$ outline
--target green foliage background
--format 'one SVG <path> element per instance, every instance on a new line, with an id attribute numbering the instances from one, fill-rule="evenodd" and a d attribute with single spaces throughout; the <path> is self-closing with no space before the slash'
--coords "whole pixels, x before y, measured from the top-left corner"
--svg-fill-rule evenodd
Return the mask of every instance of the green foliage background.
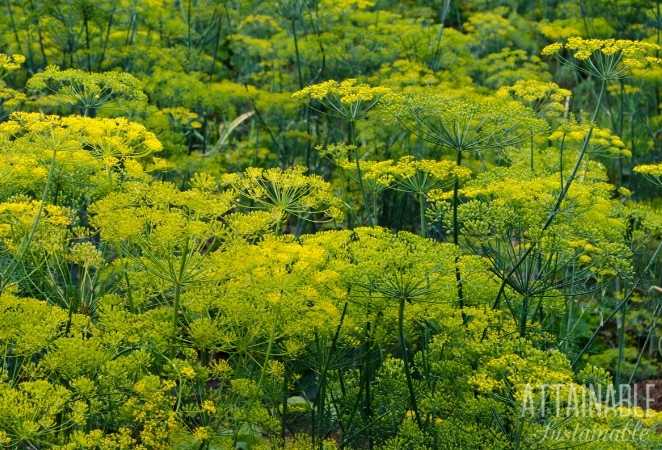
<path id="1" fill-rule="evenodd" d="M 553 449 L 662 449 L 662 413 L 629 405 L 579 410 L 570 400 L 559 403 L 554 414 L 527 406 L 552 401 L 542 384 L 583 395 L 590 386 L 642 385 L 659 377 L 662 362 L 659 343 L 662 157 L 660 2 L 648 0 L 405 0 L 4 0 L 0 22 L 0 449 Z M 609 432 L 635 429 L 640 436 L 608 440 Z"/>

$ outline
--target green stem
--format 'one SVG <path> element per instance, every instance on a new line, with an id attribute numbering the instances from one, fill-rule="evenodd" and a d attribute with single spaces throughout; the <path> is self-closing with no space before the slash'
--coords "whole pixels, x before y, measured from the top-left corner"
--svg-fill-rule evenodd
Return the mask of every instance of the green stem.
<path id="1" fill-rule="evenodd" d="M 303 89 L 304 85 L 301 63 L 300 52 L 298 42 L 298 37 L 296 27 L 296 19 L 293 18 L 291 21 L 291 29 L 293 36 L 293 40 L 295 52 L 295 59 L 297 71 L 297 76 L 299 87 L 299 89 Z"/>
<path id="2" fill-rule="evenodd" d="M 530 168 L 533 173 L 534 171 L 534 136 L 532 131 L 530 134 Z"/>
<path id="3" fill-rule="evenodd" d="M 525 295 L 522 302 L 522 308 L 520 316 L 519 332 L 521 337 L 526 337 L 526 329 L 528 317 L 529 299 L 528 295 Z"/>
<path id="4" fill-rule="evenodd" d="M 459 195 L 459 177 L 460 176 L 456 175 L 454 180 L 453 195 L 453 203 L 452 207 L 453 209 L 452 215 L 453 213 L 453 242 L 456 246 L 459 245 L 459 224 L 458 217 Z M 458 167 L 462 165 L 462 150 L 458 149 L 456 155 L 456 163 Z"/>
<path id="5" fill-rule="evenodd" d="M 422 237 L 426 237 L 427 231 L 425 215 L 425 194 L 419 192 L 417 195 L 419 205 L 420 233 Z"/>
<path id="6" fill-rule="evenodd" d="M 607 323 L 608 323 L 615 317 L 617 313 L 629 303 L 632 297 L 642 280 L 639 277 L 631 287 L 621 302 L 619 302 L 616 306 L 604 320 L 601 320 L 600 324 L 594 331 L 586 343 L 575 357 L 572 363 L 572 367 L 575 368 L 583 355 L 591 346 L 597 336 Z M 645 268 L 640 273 L 646 273 L 651 267 L 656 260 L 662 248 L 662 242 L 660 242 L 657 247 Z"/>
<path id="7" fill-rule="evenodd" d="M 262 385 L 267 365 L 270 361 L 273 344 L 275 331 L 275 327 L 276 321 L 272 321 L 272 327 L 270 333 L 264 360 L 259 379 L 258 384 L 261 388 Z"/>
<path id="8" fill-rule="evenodd" d="M 17 27 L 14 14 L 13 15 L 13 10 L 9 0 L 5 0 L 6 7 L 10 22 L 16 43 L 18 51 L 20 52 L 22 51 L 22 47 Z"/>
<path id="9" fill-rule="evenodd" d="M 357 176 L 359 187 L 364 204 L 365 210 L 369 209 L 369 201 L 365 187 L 363 181 L 362 171 L 360 165 L 360 161 L 358 147 L 354 144 L 355 138 L 355 125 L 353 120 L 348 121 L 348 139 L 350 144 L 354 149 L 354 158 L 357 172 Z"/>
<path id="10" fill-rule="evenodd" d="M 408 349 L 404 331 L 404 315 L 406 298 L 401 298 L 399 307 L 398 320 L 399 338 L 404 365 L 404 371 L 410 398 L 410 406 L 414 413 L 416 422 L 419 428 L 422 429 L 422 422 L 419 411 L 411 373 Z"/>
<path id="11" fill-rule="evenodd" d="M 572 171 L 559 194 L 551 211 L 541 229 L 541 233 L 544 233 L 554 220 L 560 211 L 562 204 L 566 197 L 587 152 L 589 143 L 594 129 L 594 123 L 597 117 L 605 90 L 606 82 L 602 81 L 595 109 L 592 115 L 590 128 L 585 137 L 578 156 Z M 536 242 L 534 240 L 513 266 L 504 276 L 492 308 L 496 309 L 499 305 L 507 283 L 510 278 L 532 252 L 536 246 Z"/>
<path id="12" fill-rule="evenodd" d="M 459 252 L 459 221 L 458 217 L 459 195 L 459 177 L 457 174 L 454 181 L 453 196 L 453 242 Z M 464 309 L 464 297 L 462 276 L 460 266 L 460 257 L 458 252 L 458 255 L 455 259 L 455 273 L 458 305 L 461 311 L 463 322 L 466 326 L 467 318 Z M 456 155 L 456 163 L 459 168 L 462 164 L 462 150 L 458 148 Z"/>
<path id="13" fill-rule="evenodd" d="M 615 382 L 617 385 L 621 383 L 622 373 L 622 364 L 624 359 L 625 343 L 625 328 L 627 312 L 627 303 L 621 309 L 621 315 L 620 320 L 617 320 L 618 334 L 618 354 L 616 371 L 615 376 Z M 616 293 L 620 290 L 617 285 Z"/>
<path id="14" fill-rule="evenodd" d="M 189 254 L 189 247 L 190 243 L 187 239 L 181 258 L 180 265 L 177 277 L 175 281 L 175 292 L 173 306 L 173 339 L 176 340 L 179 329 L 179 313 L 182 289 L 183 288 L 184 276 L 187 266 Z"/>

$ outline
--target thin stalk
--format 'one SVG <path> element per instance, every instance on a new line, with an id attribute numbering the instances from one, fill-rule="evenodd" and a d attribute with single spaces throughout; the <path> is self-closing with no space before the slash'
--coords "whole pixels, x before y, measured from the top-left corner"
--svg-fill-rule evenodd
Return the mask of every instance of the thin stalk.
<path id="1" fill-rule="evenodd" d="M 12 29 L 18 50 L 20 53 L 22 50 L 22 46 L 18 31 L 16 24 L 15 19 L 10 1 L 11 0 L 5 0 L 6 7 Z"/>
<path id="2" fill-rule="evenodd" d="M 111 31 L 113 25 L 115 10 L 116 12 L 116 6 L 111 10 L 106 27 L 105 35 L 103 40 L 101 56 L 97 65 L 98 70 L 102 70 L 102 66 L 105 59 Z"/>
<path id="3" fill-rule="evenodd" d="M 297 70 L 297 76 L 299 87 L 299 89 L 303 89 L 304 85 L 301 62 L 300 52 L 298 42 L 298 37 L 296 27 L 296 18 L 292 18 L 291 23 L 291 29 L 293 36 L 293 40 L 295 52 L 295 62 Z"/>
<path id="4" fill-rule="evenodd" d="M 365 423 L 370 423 L 372 419 L 372 409 L 371 386 L 371 381 L 372 377 L 371 373 L 370 356 L 370 352 L 372 347 L 371 338 L 371 324 L 368 320 L 366 324 L 366 336 L 364 362 L 364 371 L 363 375 L 364 381 L 364 406 L 363 410 L 364 420 Z M 373 444 L 372 439 L 372 435 L 369 431 L 367 434 L 368 442 L 368 448 L 372 450 Z"/>
<path id="5" fill-rule="evenodd" d="M 531 130 L 530 137 L 530 166 L 531 172 L 534 172 L 534 135 L 532 131 Z"/>
<path id="6" fill-rule="evenodd" d="M 458 216 L 459 194 L 459 177 L 460 176 L 456 175 L 454 180 L 452 213 L 453 215 L 452 219 L 453 221 L 453 242 L 457 247 L 459 244 L 459 225 Z M 458 167 L 461 166 L 462 160 L 462 151 L 458 149 L 456 155 L 456 162 Z"/>
<path id="7" fill-rule="evenodd" d="M 454 179 L 453 196 L 453 218 L 453 242 L 459 252 L 459 222 L 458 217 L 459 195 L 459 177 L 457 174 Z M 455 259 L 455 273 L 457 292 L 457 298 L 463 321 L 463 324 L 466 324 L 467 318 L 464 311 L 464 297 L 462 276 L 460 266 L 460 257 L 458 253 Z M 462 164 L 462 150 L 458 148 L 456 155 L 456 163 L 459 168 Z"/>
<path id="8" fill-rule="evenodd" d="M 354 157 L 357 173 L 357 177 L 362 198 L 366 209 L 370 208 L 366 190 L 363 181 L 362 171 L 360 165 L 360 160 L 359 155 L 358 148 L 355 144 L 355 125 L 353 120 L 348 121 L 348 140 L 350 144 L 354 147 Z"/>
<path id="9" fill-rule="evenodd" d="M 88 14 L 87 10 L 83 10 L 83 19 L 85 36 L 86 54 L 86 59 L 88 72 L 92 72 L 91 51 L 90 39 L 89 26 L 89 21 Z"/>
<path id="10" fill-rule="evenodd" d="M 275 326 L 276 322 L 273 320 L 271 331 L 270 329 L 269 339 L 267 344 L 267 348 L 263 364 L 258 382 L 258 386 L 262 387 L 262 385 L 267 365 L 271 357 L 272 349 L 274 340 L 275 330 Z"/>
<path id="11" fill-rule="evenodd" d="M 336 351 L 337 345 L 344 322 L 348 307 L 348 303 L 345 302 L 337 328 L 336 328 L 328 355 L 324 358 L 322 369 L 320 373 L 318 391 L 316 401 L 315 400 L 316 405 L 312 412 L 313 416 L 313 440 L 316 441 L 316 431 L 319 427 L 315 426 L 318 419 L 315 416 L 316 410 L 321 417 L 323 415 L 324 403 L 326 393 L 327 375 L 331 361 Z"/>
<path id="12" fill-rule="evenodd" d="M 588 149 L 588 145 L 592 136 L 595 121 L 599 111 L 606 85 L 602 80 L 597 103 L 591 118 L 591 125 L 588 132 L 585 137 L 579 154 L 572 171 L 559 194 L 551 211 L 541 229 L 541 233 L 545 232 L 553 222 L 558 214 L 571 186 L 577 175 L 579 169 Z M 507 283 L 510 278 L 532 252 L 536 245 L 535 240 L 527 249 L 503 278 L 492 309 L 496 309 L 499 305 Z"/>
<path id="13" fill-rule="evenodd" d="M 618 351 L 617 364 L 615 376 L 615 382 L 617 385 L 621 383 L 622 373 L 622 365 L 624 360 L 625 342 L 625 328 L 627 313 L 627 303 L 621 309 L 620 320 L 617 320 L 618 332 Z"/>
<path id="14" fill-rule="evenodd" d="M 175 283 L 175 292 L 173 304 L 173 338 L 176 339 L 179 328 L 179 313 L 184 275 L 186 270 L 189 253 L 189 241 L 187 240 L 183 251 L 179 269 Z"/>
<path id="15" fill-rule="evenodd" d="M 657 324 L 657 317 L 660 311 L 660 305 L 658 304 L 655 308 L 653 316 L 653 321 L 651 325 L 648 330 L 646 338 L 640 352 L 639 353 L 632 372 L 629 378 L 627 383 L 631 385 L 638 369 L 640 365 L 643 354 L 650 341 Z"/>
<path id="16" fill-rule="evenodd" d="M 222 25 L 222 15 L 219 14 L 219 16 L 217 20 L 217 24 L 214 43 L 215 41 L 214 48 L 212 54 L 212 60 L 210 65 L 209 74 L 209 81 L 211 81 L 213 76 L 218 55 L 218 51 L 220 46 L 220 42 Z"/>
<path id="17" fill-rule="evenodd" d="M 40 204 L 27 236 L 23 238 L 17 252 L 17 255 L 3 272 L 0 276 L 0 295 L 2 293 L 9 283 L 9 278 L 12 276 L 18 265 L 22 261 L 29 249 L 44 211 L 44 207 L 50 186 L 52 182 L 55 170 L 57 149 L 54 147 L 52 154 L 51 161 L 45 185 L 41 195 Z"/>
<path id="18" fill-rule="evenodd" d="M 559 167 L 560 185 L 560 189 L 562 189 L 564 185 L 564 148 L 566 135 L 564 132 L 561 142 L 559 152 Z"/>
<path id="19" fill-rule="evenodd" d="M 422 237 L 426 237 L 427 231 L 425 215 L 425 193 L 418 193 L 417 195 L 418 199 L 419 207 L 420 232 Z"/>
<path id="20" fill-rule="evenodd" d="M 418 407 L 417 400 L 413 384 L 413 383 L 409 358 L 409 354 L 404 331 L 404 315 L 406 298 L 401 298 L 399 306 L 398 321 L 399 338 L 404 365 L 404 370 L 410 399 L 410 406 L 414 413 L 416 422 L 419 428 L 422 429 L 422 421 Z"/>
<path id="21" fill-rule="evenodd" d="M 282 396 L 282 406 L 281 425 L 281 444 L 283 449 L 285 449 L 286 423 L 286 420 L 288 407 L 289 383 L 288 363 L 285 360 L 284 365 L 283 377 Z"/>
<path id="22" fill-rule="evenodd" d="M 192 9 L 192 0 L 188 0 L 187 5 L 187 48 L 189 59 L 190 55 L 192 46 L 192 23 L 191 19 Z"/>
<path id="23" fill-rule="evenodd" d="M 528 317 L 529 309 L 529 296 L 525 295 L 522 302 L 522 308 L 520 316 L 519 332 L 521 337 L 526 337 L 526 329 Z"/>
<path id="24" fill-rule="evenodd" d="M 588 350 L 599 333 L 604 327 L 608 323 L 612 320 L 621 309 L 628 303 L 641 282 L 641 278 L 634 283 L 625 297 L 616 306 L 611 312 L 600 324 L 594 331 L 589 339 L 575 357 L 572 363 L 572 368 L 576 367 L 584 353 Z M 662 248 L 662 242 L 660 242 L 657 247 L 644 270 L 641 272 L 642 274 L 648 271 L 657 258 Z"/>
<path id="25" fill-rule="evenodd" d="M 433 58 L 431 63 L 431 67 L 433 71 L 439 70 L 439 59 L 441 55 L 441 44 L 443 39 L 443 35 L 445 24 L 446 19 L 450 8 L 450 4 L 451 0 L 445 0 L 440 14 L 440 27 L 438 33 L 436 37 L 435 48 L 433 54 Z"/>
<path id="26" fill-rule="evenodd" d="M 47 56 L 45 50 L 44 39 L 39 16 L 36 11 L 33 0 L 30 0 L 30 4 L 31 14 L 36 17 L 35 21 L 37 29 L 38 37 L 40 52 L 42 56 L 44 66 L 48 66 L 48 61 Z"/>

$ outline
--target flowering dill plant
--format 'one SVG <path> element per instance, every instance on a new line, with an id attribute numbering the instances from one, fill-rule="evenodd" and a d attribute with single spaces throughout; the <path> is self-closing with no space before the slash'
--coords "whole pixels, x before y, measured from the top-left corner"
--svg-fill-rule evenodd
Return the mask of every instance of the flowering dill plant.
<path id="1" fill-rule="evenodd" d="M 99 108 L 110 101 L 121 98 L 132 100 L 145 100 L 140 83 L 135 77 L 127 73 L 118 72 L 90 73 L 75 69 L 60 70 L 57 66 L 50 66 L 45 70 L 35 75 L 28 81 L 27 86 L 30 90 L 55 96 L 58 101 L 72 104 L 77 107 L 80 113 L 85 116 L 95 116 Z"/>
<path id="2" fill-rule="evenodd" d="M 594 448 L 660 448 L 662 415 L 648 408 L 605 405 L 579 413 L 570 401 L 559 403 L 557 412 L 533 410 L 551 397 L 540 385 L 558 385 L 559 393 L 589 395 L 590 383 L 606 388 L 641 385 L 661 372 L 657 346 L 662 225 L 659 200 L 662 115 L 659 110 L 660 12 L 641 1 L 528 2 L 376 2 L 371 0 L 161 1 L 5 1 L 0 18 L 0 211 L 0 447 L 13 450 L 236 449 L 253 450 L 480 449 Z M 581 441 L 573 429 L 598 437 L 632 428 L 643 431 L 638 441 Z"/>
<path id="3" fill-rule="evenodd" d="M 618 39 L 587 39 L 576 37 L 571 37 L 565 42 L 558 42 L 549 45 L 542 50 L 541 55 L 554 55 L 582 72 L 592 75 L 605 82 L 616 81 L 632 75 L 633 71 L 658 66 L 662 61 L 655 56 L 659 48 L 657 44 L 646 42 Z M 566 58 L 563 51 L 567 52 L 572 58 Z"/>

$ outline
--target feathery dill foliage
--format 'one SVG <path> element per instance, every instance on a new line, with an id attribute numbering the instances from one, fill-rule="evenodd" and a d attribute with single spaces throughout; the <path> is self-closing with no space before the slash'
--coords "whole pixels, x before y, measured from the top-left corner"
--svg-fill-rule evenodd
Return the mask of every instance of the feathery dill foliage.
<path id="1" fill-rule="evenodd" d="M 614 405 L 629 399 L 622 388 L 659 379 L 662 248 L 661 8 L 659 2 L 584 0 L 579 2 L 446 0 L 238 0 L 123 1 L 5 0 L 0 17 L 0 309 L 0 448 L 79 450 L 278 450 L 557 449 L 660 449 L 661 404 Z M 588 397 L 590 385 L 616 390 L 608 405 L 578 405 L 568 400 Z M 540 385 L 557 385 L 563 401 L 557 403 Z M 631 440 L 609 438 L 630 431 Z"/>

